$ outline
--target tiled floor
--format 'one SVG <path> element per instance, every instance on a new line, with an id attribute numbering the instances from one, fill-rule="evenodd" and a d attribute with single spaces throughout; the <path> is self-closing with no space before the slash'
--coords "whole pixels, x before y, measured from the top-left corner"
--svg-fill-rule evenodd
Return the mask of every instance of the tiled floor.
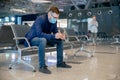
<path id="1" fill-rule="evenodd" d="M 54 53 L 50 54 L 50 55 L 46 53 L 46 62 L 49 67 L 47 67 L 51 70 L 52 74 L 44 74 L 38 71 L 38 56 L 36 55 L 29 56 L 23 57 L 26 61 L 34 65 L 35 66 L 37 71 L 36 72 L 32 72 L 32 69 L 28 67 L 25 65 L 21 64 L 17 64 L 13 69 L 9 70 L 8 67 L 11 61 L 14 61 L 17 55 L 18 54 L 12 53 L 1 53 L 0 56 L 0 80 L 120 80 L 120 47 L 112 47 L 109 45 L 99 45 L 95 46 L 91 46 L 87 47 L 86 48 L 94 53 L 94 57 L 89 57 L 88 52 L 86 55 L 86 52 L 80 52 L 75 56 L 73 56 L 74 51 L 78 49 L 70 50 L 66 50 L 65 53 L 64 58 L 66 62 L 70 65 L 72 65 L 72 68 L 70 69 L 58 68 L 57 69 L 55 65 L 56 63 L 56 58 Z"/>

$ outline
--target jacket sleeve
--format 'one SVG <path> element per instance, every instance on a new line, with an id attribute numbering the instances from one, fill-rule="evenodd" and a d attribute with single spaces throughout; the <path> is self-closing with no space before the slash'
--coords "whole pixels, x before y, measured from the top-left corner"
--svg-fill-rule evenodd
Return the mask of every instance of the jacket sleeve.
<path id="1" fill-rule="evenodd" d="M 52 26 L 54 26 L 53 33 L 54 34 L 56 34 L 58 32 L 57 23 L 56 23 Z"/>
<path id="2" fill-rule="evenodd" d="M 35 28 L 34 26 L 36 33 L 37 38 L 38 37 L 42 37 L 48 39 L 48 40 L 53 39 L 55 39 L 55 34 L 49 34 L 42 32 L 42 28 L 44 21 L 42 18 L 38 18 L 35 22 L 34 24 Z"/>

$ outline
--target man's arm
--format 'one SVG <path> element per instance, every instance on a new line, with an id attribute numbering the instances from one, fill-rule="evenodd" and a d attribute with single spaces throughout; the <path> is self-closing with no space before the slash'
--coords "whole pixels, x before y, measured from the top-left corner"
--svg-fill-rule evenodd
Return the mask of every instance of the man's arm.
<path id="1" fill-rule="evenodd" d="M 45 21 L 41 18 L 38 18 L 35 22 L 34 24 L 35 28 L 34 26 L 36 33 L 36 35 L 39 37 L 43 37 L 47 39 L 52 39 L 53 38 L 54 40 L 55 36 L 54 34 L 47 34 L 42 32 L 42 26 L 44 22 Z"/>

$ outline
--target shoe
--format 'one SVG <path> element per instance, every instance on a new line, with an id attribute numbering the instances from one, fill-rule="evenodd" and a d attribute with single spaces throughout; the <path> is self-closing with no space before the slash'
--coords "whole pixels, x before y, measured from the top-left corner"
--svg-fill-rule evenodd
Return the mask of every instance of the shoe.
<path id="1" fill-rule="evenodd" d="M 51 71 L 47 69 L 47 66 L 43 66 L 45 67 L 39 68 L 39 70 L 40 72 L 48 74 L 51 74 Z"/>
<path id="2" fill-rule="evenodd" d="M 72 66 L 68 65 L 64 62 L 63 62 L 59 64 L 57 64 L 58 69 L 59 68 L 72 68 Z"/>

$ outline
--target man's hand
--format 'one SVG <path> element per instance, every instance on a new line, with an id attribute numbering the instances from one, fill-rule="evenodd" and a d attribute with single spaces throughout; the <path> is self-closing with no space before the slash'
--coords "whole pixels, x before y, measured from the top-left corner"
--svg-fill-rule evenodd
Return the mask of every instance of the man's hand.
<path id="1" fill-rule="evenodd" d="M 55 34 L 55 38 L 58 39 L 66 40 L 65 39 L 65 34 L 63 33 L 59 33 L 59 32 Z"/>
<path id="2" fill-rule="evenodd" d="M 61 39 L 65 40 L 66 35 L 64 34 L 66 33 L 62 33 L 62 38 Z"/>

